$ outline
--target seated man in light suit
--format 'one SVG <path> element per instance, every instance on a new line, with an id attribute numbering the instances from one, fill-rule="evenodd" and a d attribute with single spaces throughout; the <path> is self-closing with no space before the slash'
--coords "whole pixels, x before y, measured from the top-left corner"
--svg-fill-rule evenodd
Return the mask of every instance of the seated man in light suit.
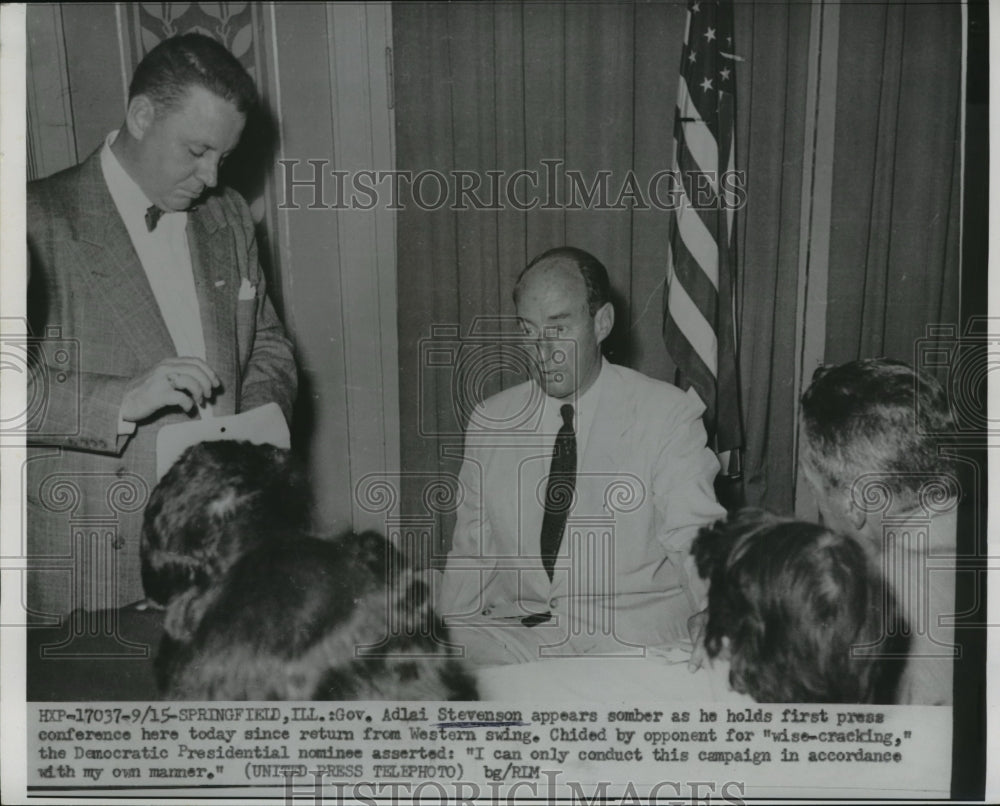
<path id="1" fill-rule="evenodd" d="M 522 272 L 514 290 L 515 307 L 526 337 L 536 350 L 534 379 L 501 392 L 479 405 L 469 420 L 461 475 L 462 498 L 439 598 L 440 613 L 451 616 L 452 640 L 464 646 L 472 661 L 485 664 L 535 660 L 544 656 L 580 654 L 637 654 L 646 646 L 687 638 L 687 618 L 702 606 L 704 593 L 688 550 L 699 527 L 724 515 L 712 489 L 719 462 L 706 446 L 701 404 L 695 395 L 603 360 L 600 347 L 615 322 L 607 272 L 597 259 L 582 250 L 563 246 L 541 254 Z"/>
<path id="2" fill-rule="evenodd" d="M 883 359 L 865 359 L 817 371 L 801 402 L 805 434 L 802 470 L 815 495 L 825 525 L 857 537 L 870 553 L 901 608 L 911 635 L 910 653 L 900 686 L 900 703 L 942 705 L 952 704 L 955 600 L 956 531 L 959 490 L 949 459 L 939 452 L 939 439 L 955 428 L 945 391 L 933 377 L 917 372 L 902 362 Z"/>
<path id="3" fill-rule="evenodd" d="M 197 412 L 228 415 L 275 403 L 289 420 L 296 391 L 296 369 L 291 345 L 267 295 L 250 210 L 238 192 L 218 186 L 221 162 L 236 148 L 257 95 L 253 81 L 237 59 L 219 42 L 198 33 L 165 39 L 144 57 L 132 78 L 124 123 L 81 164 L 27 186 L 27 235 L 32 267 L 27 306 L 33 333 L 42 339 L 29 383 L 29 396 L 44 400 L 27 426 L 27 545 L 34 568 L 28 575 L 28 606 L 37 614 L 63 615 L 77 608 L 109 611 L 143 597 L 138 546 L 143 506 L 156 482 L 156 439 L 163 425 L 185 422 Z"/>

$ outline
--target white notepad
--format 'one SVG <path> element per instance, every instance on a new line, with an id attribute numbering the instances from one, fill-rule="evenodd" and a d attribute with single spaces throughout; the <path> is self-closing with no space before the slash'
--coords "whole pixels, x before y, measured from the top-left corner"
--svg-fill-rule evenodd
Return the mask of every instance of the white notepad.
<path id="1" fill-rule="evenodd" d="M 284 449 L 290 448 L 290 433 L 283 414 L 277 403 L 271 402 L 251 410 L 233 415 L 207 417 L 202 419 L 165 425 L 158 432 L 156 449 L 157 481 L 161 478 L 188 447 L 205 441 L 236 440 L 245 440 L 255 444 L 271 444 Z"/>

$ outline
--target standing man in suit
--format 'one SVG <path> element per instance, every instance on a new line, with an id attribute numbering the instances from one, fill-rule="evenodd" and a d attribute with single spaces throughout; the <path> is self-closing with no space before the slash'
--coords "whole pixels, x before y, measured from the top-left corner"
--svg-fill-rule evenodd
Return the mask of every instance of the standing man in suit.
<path id="1" fill-rule="evenodd" d="M 687 618 L 703 606 L 704 595 L 689 550 L 698 528 L 724 515 L 712 489 L 719 462 L 706 446 L 701 404 L 694 394 L 603 360 L 600 347 L 615 323 L 607 272 L 597 259 L 582 250 L 566 247 L 549 250 L 532 261 L 517 280 L 513 299 L 525 336 L 536 349 L 536 378 L 493 396 L 477 407 L 469 422 L 461 474 L 462 498 L 439 599 L 441 613 L 453 616 L 453 640 L 464 642 L 473 662 L 492 663 L 536 660 L 540 654 L 616 653 L 687 637 Z"/>
<path id="2" fill-rule="evenodd" d="M 224 45 L 197 33 L 167 39 L 148 53 L 133 74 L 124 125 L 83 163 L 27 186 L 27 227 L 31 268 L 28 306 L 33 334 L 42 337 L 28 396 L 41 401 L 28 425 L 27 497 L 28 604 L 33 613 L 62 615 L 80 607 L 90 610 L 113 608 L 143 597 L 139 567 L 139 537 L 143 507 L 155 482 L 156 433 L 165 424 L 185 421 L 210 407 L 216 415 L 233 414 L 275 401 L 289 420 L 297 382 L 292 347 L 267 296 L 249 208 L 236 191 L 217 187 L 220 166 L 237 145 L 257 94 L 252 79 Z"/>

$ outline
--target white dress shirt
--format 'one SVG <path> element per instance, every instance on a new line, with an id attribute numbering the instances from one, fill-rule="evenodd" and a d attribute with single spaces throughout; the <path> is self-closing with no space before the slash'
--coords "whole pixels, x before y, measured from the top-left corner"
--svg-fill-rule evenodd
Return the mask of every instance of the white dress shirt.
<path id="1" fill-rule="evenodd" d="M 573 394 L 566 398 L 559 399 L 546 395 L 543 400 L 541 431 L 545 436 L 550 453 L 554 449 L 556 437 L 563 424 L 561 409 L 564 404 L 571 404 L 574 410 L 573 423 L 576 441 L 578 459 L 585 454 L 588 438 L 599 403 L 602 389 L 606 381 L 607 374 L 604 370 L 605 363 L 602 356 L 598 376 L 587 390 L 581 395 Z"/>
<path id="2" fill-rule="evenodd" d="M 148 230 L 144 216 L 152 203 L 123 167 L 110 147 L 119 132 L 113 131 L 107 136 L 100 156 L 103 175 L 111 196 L 131 239 L 175 348 L 178 356 L 206 358 L 206 349 L 186 230 L 187 212 L 164 212 L 153 231 Z M 119 419 L 119 433 L 133 433 L 136 425 Z M 203 411 L 210 416 L 210 406 L 206 405 Z"/>

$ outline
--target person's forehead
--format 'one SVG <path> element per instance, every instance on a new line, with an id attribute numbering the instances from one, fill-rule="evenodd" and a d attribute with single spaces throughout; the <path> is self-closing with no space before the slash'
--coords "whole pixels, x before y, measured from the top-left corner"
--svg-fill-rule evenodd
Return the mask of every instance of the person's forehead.
<path id="1" fill-rule="evenodd" d="M 518 304 L 519 309 L 529 300 L 542 302 L 548 307 L 554 306 L 567 307 L 587 306 L 587 291 L 586 284 L 577 266 L 570 261 L 558 259 L 536 265 L 525 275 Z"/>
<path id="2" fill-rule="evenodd" d="M 164 123 L 188 131 L 207 135 L 224 130 L 228 131 L 234 129 L 239 133 L 245 122 L 245 115 L 239 111 L 234 103 L 199 85 L 190 85 L 183 93 L 178 103 L 163 116 Z"/>

